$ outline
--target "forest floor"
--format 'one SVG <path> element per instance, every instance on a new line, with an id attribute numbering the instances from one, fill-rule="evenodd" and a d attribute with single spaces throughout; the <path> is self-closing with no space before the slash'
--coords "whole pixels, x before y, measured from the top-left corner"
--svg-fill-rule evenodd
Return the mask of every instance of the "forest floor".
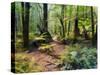
<path id="1" fill-rule="evenodd" d="M 51 54 L 43 53 L 42 53 L 38 50 L 32 52 L 28 54 L 32 55 L 35 59 L 36 63 L 41 66 L 42 66 L 44 72 L 45 71 L 59 71 L 60 69 L 58 66 L 58 64 L 56 64 L 59 59 L 58 57 L 64 52 L 64 46 L 65 48 L 64 44 L 61 44 L 61 43 L 57 41 L 50 42 L 51 45 L 53 45 L 53 52 Z"/>

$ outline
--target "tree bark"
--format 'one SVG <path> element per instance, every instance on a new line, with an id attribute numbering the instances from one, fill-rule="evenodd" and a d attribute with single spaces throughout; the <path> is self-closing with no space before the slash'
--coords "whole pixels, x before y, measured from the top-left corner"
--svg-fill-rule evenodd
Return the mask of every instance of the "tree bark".
<path id="1" fill-rule="evenodd" d="M 74 44 L 77 40 L 77 38 L 80 34 L 80 31 L 78 25 L 78 19 L 79 19 L 78 15 L 79 7 L 77 5 L 77 9 L 75 21 L 74 32 Z"/>
<path id="2" fill-rule="evenodd" d="M 67 35 L 69 36 L 70 29 L 71 25 L 71 20 L 69 20 L 68 25 L 68 31 Z M 72 7 L 70 7 L 70 11 L 69 15 L 71 18 L 72 13 L 72 9 L 71 11 Z"/>
<path id="3" fill-rule="evenodd" d="M 61 15 L 62 15 L 60 22 L 61 22 L 62 28 L 62 37 L 64 40 L 65 36 L 65 32 L 64 21 L 64 13 L 65 5 L 62 5 Z"/>
<path id="4" fill-rule="evenodd" d="M 94 35 L 94 20 L 93 11 L 93 7 L 91 5 L 91 21 L 92 33 L 92 45 L 94 45 L 94 37 L 93 39 Z"/>
<path id="5" fill-rule="evenodd" d="M 89 38 L 89 37 L 87 33 L 87 31 L 84 25 L 81 27 L 83 27 L 83 31 L 82 34 L 83 32 L 83 36 L 87 41 Z"/>
<path id="6" fill-rule="evenodd" d="M 45 2 L 43 5 L 43 13 L 44 11 L 43 16 L 43 23 L 44 21 L 43 26 L 41 29 L 41 34 L 43 34 L 45 39 L 48 41 L 46 42 L 52 41 L 52 39 L 51 35 L 48 30 L 48 6 Z"/>
<path id="7" fill-rule="evenodd" d="M 22 18 L 23 30 L 23 47 L 26 49 L 28 49 L 29 41 L 29 12 L 30 4 L 28 2 L 24 3 L 22 1 Z"/>
<path id="8" fill-rule="evenodd" d="M 48 27 L 48 6 L 49 5 L 45 4 L 43 6 L 43 11 L 44 11 L 43 15 L 44 27 L 44 31 L 47 31 Z"/>

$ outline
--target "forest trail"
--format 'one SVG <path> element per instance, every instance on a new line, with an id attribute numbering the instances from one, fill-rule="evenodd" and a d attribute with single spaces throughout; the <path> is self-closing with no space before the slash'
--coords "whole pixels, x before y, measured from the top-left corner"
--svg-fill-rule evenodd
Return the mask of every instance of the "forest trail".
<path id="1" fill-rule="evenodd" d="M 42 53 L 39 51 L 38 50 L 31 53 L 30 53 L 35 59 L 36 63 L 42 67 L 43 69 L 43 71 L 57 71 L 61 69 L 58 67 L 57 61 L 60 59 L 58 57 L 61 55 L 64 50 L 64 44 L 62 44 L 56 41 L 54 41 L 49 44 L 54 45 L 53 48 L 54 52 L 53 50 L 53 53 L 49 54 L 51 55 L 44 53 Z"/>

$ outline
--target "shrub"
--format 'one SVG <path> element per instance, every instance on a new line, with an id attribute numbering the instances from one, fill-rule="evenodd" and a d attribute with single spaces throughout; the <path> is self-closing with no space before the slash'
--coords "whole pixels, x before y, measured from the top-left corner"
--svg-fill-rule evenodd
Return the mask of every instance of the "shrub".
<path id="1" fill-rule="evenodd" d="M 62 55 L 61 56 L 61 61 L 63 61 L 62 64 L 64 64 L 62 68 L 67 70 L 74 69 L 87 69 L 96 68 L 97 66 L 97 53 L 96 48 L 80 47 L 82 46 L 75 44 L 77 45 L 68 46 L 70 47 L 66 49 L 68 50 L 64 50 L 67 51 Z"/>

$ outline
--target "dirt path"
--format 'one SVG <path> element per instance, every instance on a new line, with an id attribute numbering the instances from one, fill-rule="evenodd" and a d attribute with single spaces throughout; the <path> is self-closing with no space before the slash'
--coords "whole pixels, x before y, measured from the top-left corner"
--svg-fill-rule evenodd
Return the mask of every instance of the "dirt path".
<path id="1" fill-rule="evenodd" d="M 37 63 L 38 64 L 43 67 L 43 71 L 57 71 L 61 69 L 59 67 L 58 69 L 57 63 L 56 65 L 58 58 L 56 57 L 59 57 L 64 50 L 64 45 L 56 41 L 49 43 L 53 45 L 54 45 L 53 48 L 54 51 L 53 52 L 51 55 L 45 54 L 47 53 L 42 53 L 38 51 L 37 51 L 30 53 L 33 57 L 34 55 L 35 60 Z"/>

